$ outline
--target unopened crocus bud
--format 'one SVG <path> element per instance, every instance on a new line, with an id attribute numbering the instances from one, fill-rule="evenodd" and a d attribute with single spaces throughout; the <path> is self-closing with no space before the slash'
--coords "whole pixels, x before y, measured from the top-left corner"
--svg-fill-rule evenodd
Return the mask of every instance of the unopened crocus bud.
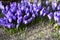
<path id="1" fill-rule="evenodd" d="M 50 5 L 49 4 L 49 0 L 46 0 L 46 6 Z"/>
<path id="2" fill-rule="evenodd" d="M 29 24 L 33 19 L 33 17 L 32 17 L 27 20 Z"/>
<path id="3" fill-rule="evenodd" d="M 26 15 L 29 11 L 29 8 L 26 8 L 25 11 Z"/>
<path id="4" fill-rule="evenodd" d="M 57 10 L 60 10 L 60 3 L 57 7 Z"/>
<path id="5" fill-rule="evenodd" d="M 5 16 L 7 13 L 7 11 L 3 10 L 2 11 L 2 12 Z"/>
<path id="6" fill-rule="evenodd" d="M 49 7 L 48 5 L 47 10 L 50 11 L 50 6 Z"/>
<path id="7" fill-rule="evenodd" d="M 17 5 L 17 6 L 20 11 L 21 7 L 20 3 L 17 4 Z"/>
<path id="8" fill-rule="evenodd" d="M 28 21 L 27 20 L 23 20 L 23 23 L 27 25 L 28 23 Z"/>

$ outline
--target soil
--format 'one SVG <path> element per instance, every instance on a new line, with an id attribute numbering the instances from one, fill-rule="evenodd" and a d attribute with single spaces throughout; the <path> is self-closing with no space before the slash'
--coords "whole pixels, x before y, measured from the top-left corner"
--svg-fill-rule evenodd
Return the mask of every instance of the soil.
<path id="1" fill-rule="evenodd" d="M 37 24 L 36 24 L 30 27 L 26 27 L 28 28 L 22 33 L 19 33 L 19 32 L 9 36 L 1 27 L 0 30 L 0 40 L 58 40 L 54 37 L 50 37 L 52 36 L 50 35 L 52 31 L 56 31 L 55 28 L 47 23 L 41 23 L 43 24 L 39 23 Z"/>

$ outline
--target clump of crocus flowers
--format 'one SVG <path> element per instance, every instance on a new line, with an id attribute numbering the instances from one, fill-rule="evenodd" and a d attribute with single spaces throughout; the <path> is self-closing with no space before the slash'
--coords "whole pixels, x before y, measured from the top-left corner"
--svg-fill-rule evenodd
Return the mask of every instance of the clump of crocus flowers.
<path id="1" fill-rule="evenodd" d="M 50 21 L 53 17 L 56 22 L 57 20 L 57 22 L 60 26 L 60 3 L 59 5 L 57 1 L 54 1 L 50 3 L 49 2 L 48 0 L 45 1 L 45 7 L 42 2 L 38 3 L 38 0 L 35 0 L 34 4 L 33 2 L 28 2 L 28 0 L 22 0 L 21 3 L 13 2 L 9 3 L 11 4 L 9 5 L 4 6 L 0 0 L 0 8 L 2 12 L 4 15 L 4 17 L 2 18 L 0 18 L 0 25 L 4 26 L 6 28 L 14 28 L 14 27 L 18 28 L 20 25 L 22 23 L 26 25 L 28 24 L 37 17 L 40 16 L 40 17 L 43 16 L 43 17 L 46 16 L 49 18 Z"/>

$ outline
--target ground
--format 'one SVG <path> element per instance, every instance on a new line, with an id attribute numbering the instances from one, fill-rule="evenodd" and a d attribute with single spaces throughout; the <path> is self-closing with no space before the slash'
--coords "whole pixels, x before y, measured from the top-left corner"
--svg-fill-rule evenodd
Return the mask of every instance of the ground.
<path id="1" fill-rule="evenodd" d="M 56 34 L 56 28 L 55 30 L 54 26 L 51 25 L 46 22 L 44 23 L 39 23 L 41 22 L 38 23 L 33 25 L 26 28 L 26 30 L 22 33 L 19 32 L 12 35 L 8 35 L 1 27 L 0 30 L 0 40 L 60 40 L 58 38 L 58 34 Z M 54 36 L 54 34 L 55 34 L 55 35 Z"/>

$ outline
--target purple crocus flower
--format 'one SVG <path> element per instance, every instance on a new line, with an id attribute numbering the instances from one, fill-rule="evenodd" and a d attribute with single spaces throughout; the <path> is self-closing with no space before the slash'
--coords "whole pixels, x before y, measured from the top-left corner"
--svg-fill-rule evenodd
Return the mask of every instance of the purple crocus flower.
<path id="1" fill-rule="evenodd" d="M 33 9 L 35 12 L 37 8 L 35 7 L 33 7 Z"/>
<path id="2" fill-rule="evenodd" d="M 42 3 L 41 2 L 37 4 L 37 8 L 40 10 L 42 7 Z"/>
<path id="3" fill-rule="evenodd" d="M 29 16 L 28 15 L 24 15 L 23 20 L 26 20 Z"/>
<path id="4" fill-rule="evenodd" d="M 46 16 L 49 12 L 49 11 L 45 9 L 43 15 L 44 16 Z"/>
<path id="5" fill-rule="evenodd" d="M 52 19 L 53 15 L 53 13 L 51 12 L 47 15 L 50 20 Z"/>
<path id="6" fill-rule="evenodd" d="M 17 17 L 22 16 L 22 14 L 21 10 L 17 10 L 16 13 Z"/>
<path id="7" fill-rule="evenodd" d="M 57 11 L 57 16 L 60 16 L 60 11 Z"/>
<path id="8" fill-rule="evenodd" d="M 37 6 L 34 2 L 33 6 L 33 10 L 36 11 Z"/>
<path id="9" fill-rule="evenodd" d="M 8 28 L 11 29 L 9 28 L 14 28 L 15 25 L 13 23 L 9 23 L 4 26 Z"/>
<path id="10" fill-rule="evenodd" d="M 4 5 L 2 5 L 1 1 L 0 3 L 0 9 L 2 10 L 6 9 L 4 7 Z"/>
<path id="11" fill-rule="evenodd" d="M 60 16 L 60 11 L 56 11 L 55 13 L 54 11 L 54 16 Z"/>
<path id="12" fill-rule="evenodd" d="M 43 16 L 47 15 L 46 14 L 46 12 L 44 12 Z"/>
<path id="13" fill-rule="evenodd" d="M 44 13 L 44 8 L 42 8 L 41 12 L 40 10 L 40 15 L 43 15 Z"/>
<path id="14" fill-rule="evenodd" d="M 11 28 L 11 24 L 7 24 L 7 26 L 6 24 L 7 28 L 11 29 L 9 28 Z"/>
<path id="15" fill-rule="evenodd" d="M 58 22 L 60 19 L 60 11 L 56 11 L 55 13 L 54 11 L 54 20 Z"/>
<path id="16" fill-rule="evenodd" d="M 17 24 L 21 23 L 22 19 L 22 16 L 17 19 Z"/>
<path id="17" fill-rule="evenodd" d="M 8 18 L 9 22 L 12 22 L 12 18 L 8 17 L 10 18 Z"/>
<path id="18" fill-rule="evenodd" d="M 57 2 L 52 2 L 52 9 L 55 10 L 57 6 Z"/>
<path id="19" fill-rule="evenodd" d="M 10 7 L 10 10 L 13 14 L 16 10 L 16 7 L 12 7 L 11 9 Z"/>
<path id="20" fill-rule="evenodd" d="M 43 7 L 41 11 L 40 10 L 40 15 L 43 16 L 47 15 L 48 11 L 49 10 L 47 10 Z"/>
<path id="21" fill-rule="evenodd" d="M 2 12 L 5 16 L 7 13 L 7 11 L 3 10 L 2 11 Z"/>
<path id="22" fill-rule="evenodd" d="M 10 7 L 13 8 L 11 7 L 16 7 L 17 3 L 16 5 L 16 2 L 12 2 L 14 3 L 10 3 Z"/>
<path id="23" fill-rule="evenodd" d="M 20 16 L 19 18 L 18 16 L 16 28 L 18 28 L 20 25 L 22 21 L 22 16 Z"/>
<path id="24" fill-rule="evenodd" d="M 6 17 L 2 18 L 0 18 L 0 25 L 2 25 L 8 23 L 8 21 Z"/>
<path id="25" fill-rule="evenodd" d="M 54 16 L 57 16 L 57 11 L 55 11 L 54 14 Z"/>
<path id="26" fill-rule="evenodd" d="M 59 16 L 54 16 L 54 19 L 55 21 L 59 21 L 60 20 Z"/>
<path id="27" fill-rule="evenodd" d="M 31 17 L 27 20 L 29 24 L 35 17 L 35 14 L 33 13 Z"/>
<path id="28" fill-rule="evenodd" d="M 14 24 L 8 22 L 8 20 L 5 16 L 4 18 L 1 18 L 0 21 L 0 25 L 1 25 L 8 28 L 13 28 L 14 26 Z"/>
<path id="29" fill-rule="evenodd" d="M 53 17 L 53 16 L 55 21 L 57 21 L 58 23 L 60 23 L 59 21 L 60 21 L 60 11 L 59 10 L 60 10 L 59 6 L 60 7 L 60 3 L 57 8 L 57 2 L 54 1 L 54 2 L 52 2 L 52 9 L 53 9 L 53 11 L 55 11 L 54 14 L 52 12 L 50 12 L 50 6 L 49 6 L 49 1 L 48 0 L 46 0 L 46 7 L 42 5 L 41 1 L 40 3 L 38 3 L 39 0 L 35 0 L 35 3 L 32 3 L 32 2 L 28 2 L 28 0 L 22 0 L 21 3 L 12 2 L 12 3 L 10 3 L 10 5 L 7 5 L 4 7 L 4 5 L 2 5 L 2 2 L 0 2 L 0 8 L 2 10 L 2 12 L 5 15 L 5 18 L 0 19 L 0 25 L 3 25 L 4 27 L 7 27 L 7 28 L 14 28 L 15 26 L 17 28 L 20 26 L 21 23 L 25 24 L 26 25 L 36 18 L 35 17 L 38 17 L 40 15 L 40 16 L 48 16 L 48 17 L 51 20 Z M 56 7 L 58 11 L 55 11 Z M 16 25 L 14 21 L 16 21 Z M 9 8 L 9 7 L 11 7 Z M 48 7 L 46 8 L 46 7 Z M 40 12 L 40 13 L 39 12 Z M 50 12 L 50 13 L 49 12 Z M 39 13 L 39 14 L 38 14 Z M 49 13 L 49 14 L 48 13 Z"/>
<path id="30" fill-rule="evenodd" d="M 11 15 L 13 13 L 9 10 L 7 13 L 7 15 Z"/>

